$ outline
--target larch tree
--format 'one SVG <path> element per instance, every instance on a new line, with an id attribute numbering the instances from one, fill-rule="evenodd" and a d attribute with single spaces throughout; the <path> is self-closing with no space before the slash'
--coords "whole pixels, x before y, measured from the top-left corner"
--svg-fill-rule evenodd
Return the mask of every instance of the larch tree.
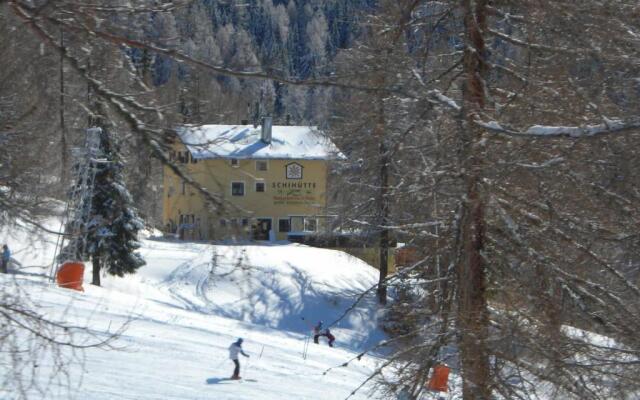
<path id="1" fill-rule="evenodd" d="M 77 138 L 78 125 L 86 126 L 86 119 L 78 103 L 69 99 L 82 98 L 86 93 L 86 81 L 78 78 L 78 74 L 70 68 L 66 58 L 52 46 L 48 46 L 41 36 L 31 35 L 33 31 L 11 11 L 14 2 L 1 1 L 0 6 L 0 147 L 0 228 L 6 236 L 24 235 L 34 241 L 41 239 L 44 232 L 53 233 L 46 226 L 46 222 L 60 211 L 59 197 L 69 182 L 59 171 L 63 167 L 65 156 Z M 0 372 L 3 392 L 16 399 L 47 398 L 59 393 L 59 388 L 53 388 L 54 383 L 70 384 L 69 367 L 83 358 L 84 349 L 95 347 L 108 349 L 121 332 L 120 327 L 98 338 L 94 330 L 80 323 L 70 323 L 61 315 L 53 316 L 33 293 L 33 287 L 23 285 L 21 279 L 12 279 L 7 276 L 0 285 L 0 356 L 3 367 Z M 72 34 L 61 40 L 60 29 L 51 28 L 52 43 L 68 47 L 78 45 Z M 51 369 L 41 368 L 44 359 L 55 367 Z M 45 15 L 52 10 L 44 7 L 41 11 Z M 61 65 L 61 57 L 66 61 Z M 60 132 L 64 128 L 64 137 Z"/>
<path id="2" fill-rule="evenodd" d="M 396 190 L 390 201 L 438 227 L 433 238 L 423 234 L 424 224 L 402 229 L 422 247 L 421 256 L 389 281 L 390 286 L 405 279 L 406 303 L 392 305 L 391 312 L 404 312 L 395 322 L 402 332 L 394 339 L 402 345 L 388 363 L 398 375 L 396 380 L 377 370 L 386 390 L 418 398 L 424 394 L 432 365 L 446 360 L 461 375 L 463 399 L 562 397 L 567 398 L 624 398 L 638 392 L 636 323 L 640 300 L 635 269 L 639 260 L 633 225 L 638 221 L 638 193 L 628 189 L 638 184 L 634 167 L 638 136 L 638 90 L 629 90 L 640 71 L 633 48 L 638 36 L 637 6 L 629 2 L 546 2 L 528 3 L 461 0 L 445 2 L 409 1 L 396 4 L 404 10 L 376 27 L 381 33 L 402 30 L 406 43 L 394 43 L 413 58 L 404 71 L 418 78 L 409 85 L 391 81 L 372 86 L 387 93 L 386 102 L 407 96 L 439 110 L 431 114 L 423 132 L 431 138 L 414 142 L 423 149 L 422 174 L 415 175 L 414 190 Z M 421 212 L 407 203 L 426 200 L 417 191 L 435 191 L 438 201 L 425 201 Z M 405 114 L 407 118 L 417 122 L 422 112 Z M 378 8 L 379 16 L 390 10 Z"/>
<path id="3" fill-rule="evenodd" d="M 367 91 L 335 92 L 334 97 L 338 99 L 332 110 L 333 116 L 330 126 L 332 138 L 348 158 L 347 162 L 337 166 L 333 174 L 334 190 L 333 206 L 340 217 L 341 228 L 348 231 L 355 230 L 363 237 L 376 237 L 366 245 L 376 244 L 379 275 L 377 293 L 379 304 L 386 304 L 389 255 L 394 239 L 394 228 L 406 223 L 397 202 L 407 177 L 403 177 L 404 146 L 411 145 L 411 138 L 424 127 L 418 119 L 411 117 L 420 113 L 421 104 L 416 103 L 410 92 L 390 94 L 386 87 L 410 87 L 418 82 L 410 71 L 410 65 L 413 61 L 408 53 L 402 29 L 379 29 L 390 20 L 401 20 L 404 2 L 382 2 L 379 6 L 384 12 L 364 20 L 361 37 L 352 48 L 341 51 L 337 58 L 337 75 L 353 84 L 371 88 Z M 343 191 L 344 186 L 352 187 L 358 190 Z"/>
<path id="4" fill-rule="evenodd" d="M 47 173 L 52 170 L 59 170 L 60 151 L 54 152 L 58 145 L 57 125 L 50 123 L 58 120 L 58 82 L 46 79 L 57 72 L 57 58 L 35 38 L 27 37 L 20 44 L 13 39 L 24 33 L 24 26 L 0 10 L 0 145 L 2 149 L 0 156 L 0 226 L 15 223 L 18 218 L 39 225 L 39 218 L 50 213 L 56 206 L 52 199 L 61 192 L 60 177 Z"/>

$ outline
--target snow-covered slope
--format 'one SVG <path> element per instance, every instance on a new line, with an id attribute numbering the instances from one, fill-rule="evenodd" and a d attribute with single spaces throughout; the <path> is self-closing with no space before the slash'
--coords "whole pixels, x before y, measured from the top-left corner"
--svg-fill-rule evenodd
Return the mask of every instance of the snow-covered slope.
<path id="1" fill-rule="evenodd" d="M 332 322 L 353 303 L 358 294 L 375 284 L 377 272 L 362 261 L 342 252 L 308 247 L 295 244 L 264 246 L 218 246 L 150 241 L 145 241 L 144 255 L 149 265 L 135 277 L 147 283 L 153 282 L 155 287 L 162 288 L 162 293 L 168 293 L 186 309 L 212 315 L 216 315 L 292 332 L 300 332 L 307 328 L 307 322 L 301 320 Z M 331 329 L 340 337 L 341 344 L 355 348 L 360 348 L 380 338 L 375 331 L 376 319 L 368 307 L 360 307 Z"/>
<path id="2" fill-rule="evenodd" d="M 8 242 L 21 269 L 18 274 L 0 277 L 2 287 L 6 289 L 16 284 L 27 290 L 49 316 L 90 328 L 97 338 L 103 338 L 124 326 L 124 330 L 114 345 L 118 350 L 86 349 L 80 364 L 72 364 L 69 383 L 54 381 L 45 393 L 34 393 L 34 398 L 66 398 L 70 392 L 75 399 L 337 399 L 347 397 L 374 369 L 378 359 L 369 356 L 324 374 L 325 369 L 340 365 L 383 336 L 376 328 L 375 303 L 370 297 L 331 330 L 337 338 L 336 348 L 330 348 L 323 342 L 309 345 L 307 358 L 303 360 L 302 354 L 309 331 L 307 321 L 331 323 L 351 305 L 357 294 L 376 283 L 376 271 L 363 262 L 344 253 L 292 244 L 267 246 L 247 245 L 220 246 L 144 239 L 142 252 L 148 264 L 137 274 L 123 278 L 104 277 L 101 289 L 85 283 L 84 294 L 54 287 L 43 276 L 51 262 L 55 241 L 45 235 L 32 243 L 18 230 L 0 232 L 0 242 Z M 234 366 L 228 358 L 228 346 L 237 336 L 245 339 L 244 348 L 252 358 L 242 360 L 243 382 L 227 381 Z M 43 358 L 39 375 L 44 380 L 53 366 L 49 358 Z M 13 398 L 10 391 L 0 392 L 0 398 Z M 354 398 L 368 398 L 367 391 L 361 391 Z M 87 283 L 91 271 L 87 268 Z"/>

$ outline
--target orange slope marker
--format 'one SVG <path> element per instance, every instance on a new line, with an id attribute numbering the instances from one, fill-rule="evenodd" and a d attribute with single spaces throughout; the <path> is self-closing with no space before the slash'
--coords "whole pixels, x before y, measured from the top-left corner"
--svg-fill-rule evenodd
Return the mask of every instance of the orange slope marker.
<path id="1" fill-rule="evenodd" d="M 433 373 L 429 381 L 428 385 L 428 389 L 433 391 L 446 392 L 448 391 L 448 377 L 450 372 L 450 368 L 443 364 L 438 364 L 433 367 Z"/>
<path id="2" fill-rule="evenodd" d="M 65 261 L 59 269 L 56 276 L 57 282 L 60 287 L 81 291 L 84 291 L 82 284 L 83 284 L 84 268 L 85 268 L 84 264 L 80 261 Z"/>

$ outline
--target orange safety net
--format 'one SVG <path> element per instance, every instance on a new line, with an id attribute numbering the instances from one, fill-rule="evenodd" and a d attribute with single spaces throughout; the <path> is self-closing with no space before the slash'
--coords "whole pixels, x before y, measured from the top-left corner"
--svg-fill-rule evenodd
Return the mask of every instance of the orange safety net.
<path id="1" fill-rule="evenodd" d="M 80 291 L 84 291 L 83 286 L 84 264 L 79 261 L 65 261 L 58 271 L 56 276 L 57 282 L 60 287 L 67 288 Z"/>
<path id="2" fill-rule="evenodd" d="M 433 367 L 433 373 L 428 384 L 428 389 L 433 391 L 446 392 L 448 391 L 448 377 L 450 372 L 450 368 L 443 364 L 438 364 Z"/>

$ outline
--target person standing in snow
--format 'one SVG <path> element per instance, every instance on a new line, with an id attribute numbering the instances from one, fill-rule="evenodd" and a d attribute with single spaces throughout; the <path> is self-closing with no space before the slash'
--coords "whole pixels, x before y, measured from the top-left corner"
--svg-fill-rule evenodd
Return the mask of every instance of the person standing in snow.
<path id="1" fill-rule="evenodd" d="M 4 243 L 0 263 L 0 272 L 5 273 L 9 272 L 8 271 L 8 266 L 11 255 L 11 253 L 7 245 L 5 244 Z"/>
<path id="2" fill-rule="evenodd" d="M 333 348 L 333 342 L 335 341 L 335 337 L 333 336 L 328 328 L 323 331 L 322 328 L 323 322 L 319 321 L 317 325 L 313 328 L 314 336 L 314 343 L 319 344 L 319 336 L 323 336 L 327 337 L 329 346 Z"/>
<path id="3" fill-rule="evenodd" d="M 323 322 L 322 321 L 318 321 L 317 325 L 313 327 L 314 338 L 314 342 L 315 344 L 319 344 L 319 337 L 322 336 L 323 336 L 322 331 L 322 326 Z"/>
<path id="4" fill-rule="evenodd" d="M 333 336 L 328 328 L 326 330 L 325 328 L 324 336 L 326 336 L 328 340 L 328 345 L 333 348 L 333 344 L 335 340 L 335 336 Z"/>
<path id="5" fill-rule="evenodd" d="M 233 361 L 235 366 L 233 374 L 231 379 L 237 380 L 242 378 L 239 376 L 240 369 L 239 356 L 239 353 L 248 358 L 250 356 L 244 352 L 241 347 L 243 340 L 242 338 L 238 338 L 236 342 L 232 343 L 229 348 L 229 358 Z"/>

